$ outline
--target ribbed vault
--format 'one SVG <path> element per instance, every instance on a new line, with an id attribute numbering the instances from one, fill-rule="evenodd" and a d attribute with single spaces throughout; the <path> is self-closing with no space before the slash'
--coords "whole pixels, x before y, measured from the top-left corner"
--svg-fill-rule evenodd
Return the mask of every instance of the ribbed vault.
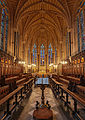
<path id="1" fill-rule="evenodd" d="M 22 40 L 24 44 L 32 45 L 31 48 L 33 45 L 33 44 L 37 42 L 37 44 L 41 43 L 46 41 L 49 45 L 49 42 L 52 42 L 53 46 L 59 46 L 59 44 L 61 44 L 63 40 L 63 36 L 66 36 L 67 29 L 71 28 L 72 27 L 71 25 L 76 12 L 77 7 L 78 8 L 80 1 L 81 0 L 7 0 L 8 4 L 9 7 L 10 5 L 10 10 L 13 6 L 14 10 L 14 16 L 15 14 L 14 21 L 16 30 L 18 30 L 22 36 Z"/>

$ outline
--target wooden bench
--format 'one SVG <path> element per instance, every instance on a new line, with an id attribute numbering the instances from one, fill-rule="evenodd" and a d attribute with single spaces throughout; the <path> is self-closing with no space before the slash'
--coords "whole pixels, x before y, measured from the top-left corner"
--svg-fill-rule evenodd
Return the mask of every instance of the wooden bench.
<path id="1" fill-rule="evenodd" d="M 22 91 L 23 87 L 24 86 L 20 87 L 15 90 L 0 100 L 0 106 L 1 106 L 5 103 L 7 103 L 6 112 L 1 119 L 2 120 L 4 120 L 7 116 L 10 112 L 11 114 L 11 111 L 15 108 L 18 103 L 19 102 L 23 99 L 21 98 L 18 100 L 17 97 L 18 97 L 17 93 L 20 91 L 21 91 L 21 95 L 22 97 Z M 15 105 L 14 103 L 10 109 L 10 97 L 11 99 L 13 95 L 14 96 L 15 94 Z"/>
<path id="2" fill-rule="evenodd" d="M 71 79 L 71 81 L 76 83 L 79 84 L 80 82 L 80 78 L 76 78 L 71 76 L 68 76 L 60 75 L 60 77 L 66 79 L 70 81 Z"/>
<path id="3" fill-rule="evenodd" d="M 20 76 L 13 76 L 15 77 L 6 78 L 5 80 L 5 84 L 9 84 L 15 81 L 14 80 L 16 81 L 19 77 Z"/>
<path id="4" fill-rule="evenodd" d="M 31 78 L 31 79 L 24 83 L 24 85 L 29 83 L 35 78 Z"/>
<path id="5" fill-rule="evenodd" d="M 83 86 L 77 85 L 76 90 L 77 88 L 77 92 L 78 92 L 80 96 L 85 98 L 85 86 Z"/>
<path id="6" fill-rule="evenodd" d="M 22 86 L 20 87 L 19 87 L 15 90 L 6 96 L 2 99 L 0 101 L 0 105 L 4 104 L 6 101 L 14 95 L 24 87 Z"/>
<path id="7" fill-rule="evenodd" d="M 25 78 L 23 78 L 17 81 L 16 82 L 17 87 L 18 86 L 23 84 L 23 83 L 27 81 L 27 79 Z"/>
<path id="8" fill-rule="evenodd" d="M 53 83 L 51 87 L 53 92 L 55 96 L 55 97 L 59 97 L 65 104 L 63 104 L 67 106 L 71 109 L 69 110 L 72 110 L 73 115 L 78 119 L 81 120 L 83 120 L 83 117 L 82 119 L 78 112 L 78 107 L 77 109 L 78 105 L 77 107 L 78 103 L 80 103 L 84 109 L 85 105 L 85 99 L 79 96 L 79 94 L 72 92 L 71 91 L 67 89 L 68 88 L 62 85 L 59 85 L 61 86 L 58 85 L 55 80 L 53 79 L 51 79 L 51 83 Z M 70 102 L 69 96 L 71 96 L 74 102 L 72 102 L 73 104 L 73 108 L 72 105 L 70 104 L 71 100 Z M 58 87 L 56 86 L 59 86 L 59 87 L 58 88 L 59 89 L 55 89 Z M 85 90 L 85 88 L 82 89 Z"/>
<path id="9" fill-rule="evenodd" d="M 59 77 L 59 81 L 64 84 L 68 85 L 69 83 L 69 81 L 63 78 Z"/>
<path id="10" fill-rule="evenodd" d="M 66 76 L 67 79 L 71 80 L 76 83 L 79 84 L 80 82 L 80 78 L 76 78 L 71 76 Z"/>
<path id="11" fill-rule="evenodd" d="M 9 85 L 5 85 L 7 86 L 0 87 L 0 99 L 1 99 L 6 96 L 9 92 Z"/>
<path id="12" fill-rule="evenodd" d="M 62 85 L 63 85 L 63 84 L 57 81 L 53 78 L 51 78 L 53 82 L 54 80 L 55 84 Z"/>
<path id="13" fill-rule="evenodd" d="M 66 92 L 71 96 L 72 96 L 72 98 L 79 102 L 79 103 L 85 107 L 85 99 L 82 99 L 81 97 L 67 89 L 67 88 L 63 86 L 59 87 L 64 90 Z"/>
<path id="14" fill-rule="evenodd" d="M 1 106 L 5 103 L 7 103 L 7 106 L 5 110 L 6 112 L 1 119 L 2 120 L 4 120 L 7 116 L 7 115 L 11 113 L 11 112 L 20 102 L 24 97 L 25 95 L 24 94 L 24 90 L 25 90 L 23 85 L 21 86 L 20 86 L 12 92 L 10 93 L 6 96 L 0 100 L 0 106 Z M 15 100 L 12 106 L 10 108 L 10 100 L 12 99 L 9 99 L 13 97 L 11 96 L 16 96 L 14 98 Z M 30 80 L 24 84 L 31 84 L 33 81 L 33 79 Z M 31 88 L 29 88 L 30 90 L 29 89 L 28 93 L 30 96 L 30 91 L 32 91 L 32 86 L 28 86 Z M 17 82 L 18 82 L 18 81 L 17 80 Z"/>
<path id="15" fill-rule="evenodd" d="M 69 81 L 68 80 L 61 77 L 54 77 L 52 74 L 53 78 L 52 78 L 54 82 L 55 80 L 55 84 L 57 81 L 58 83 L 62 83 L 63 86 L 64 84 L 67 85 L 69 84 Z M 55 76 L 57 76 L 56 74 Z"/>
<path id="16" fill-rule="evenodd" d="M 24 83 L 23 82 L 24 88 L 25 93 L 27 90 L 28 92 L 31 91 L 31 86 L 32 88 L 34 78 L 31 78 L 31 79 Z M 29 85 L 28 86 L 28 84 L 29 84 Z"/>

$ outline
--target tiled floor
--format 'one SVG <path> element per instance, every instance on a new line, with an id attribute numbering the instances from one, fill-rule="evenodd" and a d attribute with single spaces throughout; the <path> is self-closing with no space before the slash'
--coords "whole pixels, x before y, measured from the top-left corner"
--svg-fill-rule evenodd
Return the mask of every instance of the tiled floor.
<path id="1" fill-rule="evenodd" d="M 18 109 L 20 110 L 17 110 L 13 116 L 13 120 L 33 120 L 33 116 L 32 118 L 33 114 L 34 109 L 35 111 L 35 107 L 36 101 L 42 102 L 41 101 L 41 91 L 39 87 L 35 88 L 33 88 L 33 91 L 30 97 L 31 98 L 26 98 L 22 104 L 22 106 Z M 61 108 L 59 103 L 55 98 L 50 88 L 46 88 L 45 91 L 45 101 L 48 100 L 54 115 L 53 117 L 54 119 L 53 120 L 70 120 L 70 118 L 68 119 L 67 118 L 64 114 L 62 109 Z"/>

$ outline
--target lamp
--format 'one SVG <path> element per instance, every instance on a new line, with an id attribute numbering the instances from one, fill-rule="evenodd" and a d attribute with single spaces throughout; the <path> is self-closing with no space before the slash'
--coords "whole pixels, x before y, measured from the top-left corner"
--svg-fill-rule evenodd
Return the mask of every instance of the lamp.
<path id="1" fill-rule="evenodd" d="M 63 64 L 67 64 L 67 61 L 62 61 L 59 63 Z"/>
<path id="2" fill-rule="evenodd" d="M 35 67 L 36 65 L 37 64 L 33 64 L 31 65 Z"/>
<path id="3" fill-rule="evenodd" d="M 53 63 L 52 63 L 48 65 L 51 66 L 49 67 L 53 66 Z"/>
<path id="4" fill-rule="evenodd" d="M 20 61 L 17 63 L 25 65 L 26 64 L 25 61 Z"/>

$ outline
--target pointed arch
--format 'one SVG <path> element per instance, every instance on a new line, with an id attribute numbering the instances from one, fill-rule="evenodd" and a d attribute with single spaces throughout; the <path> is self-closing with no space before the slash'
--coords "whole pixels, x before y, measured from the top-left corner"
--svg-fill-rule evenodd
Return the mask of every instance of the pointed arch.
<path id="1" fill-rule="evenodd" d="M 45 52 L 45 48 L 43 44 L 42 44 L 40 48 L 40 65 L 44 65 Z"/>
<path id="2" fill-rule="evenodd" d="M 36 44 L 34 44 L 33 49 L 33 64 L 37 64 L 37 48 Z"/>
<path id="3" fill-rule="evenodd" d="M 51 64 L 52 62 L 52 48 L 51 44 L 49 44 L 48 53 L 48 63 Z"/>
<path id="4" fill-rule="evenodd" d="M 1 7 L 0 8 L 1 23 L 1 29 L 0 27 L 1 31 L 0 42 L 0 49 L 3 50 L 3 48 L 5 48 L 5 52 L 7 52 L 7 48 L 8 36 L 8 13 L 6 1 L 2 0 L 4 1 L 0 1 L 0 6 L 3 6 Z M 4 45 L 4 43 L 5 43 L 5 44 Z M 5 46 L 6 47 L 4 47 L 4 46 Z"/>

